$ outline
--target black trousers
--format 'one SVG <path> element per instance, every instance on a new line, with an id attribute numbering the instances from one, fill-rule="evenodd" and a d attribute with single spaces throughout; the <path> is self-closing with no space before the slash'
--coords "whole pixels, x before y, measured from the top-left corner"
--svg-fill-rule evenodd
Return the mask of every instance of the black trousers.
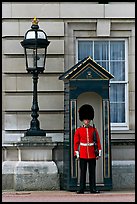
<path id="1" fill-rule="evenodd" d="M 86 179 L 87 167 L 88 165 L 89 175 L 89 181 L 90 191 L 94 189 L 95 189 L 96 183 L 95 185 L 96 174 L 95 176 L 96 166 L 96 159 L 84 159 L 80 158 L 80 189 L 78 190 L 83 191 L 84 191 L 86 186 Z"/>

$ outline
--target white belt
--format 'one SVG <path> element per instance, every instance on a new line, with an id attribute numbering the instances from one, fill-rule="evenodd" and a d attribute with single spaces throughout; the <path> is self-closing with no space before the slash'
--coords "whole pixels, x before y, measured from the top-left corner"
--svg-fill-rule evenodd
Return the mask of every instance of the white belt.
<path id="1" fill-rule="evenodd" d="M 93 143 L 80 143 L 81 146 L 93 146 L 95 144 Z"/>

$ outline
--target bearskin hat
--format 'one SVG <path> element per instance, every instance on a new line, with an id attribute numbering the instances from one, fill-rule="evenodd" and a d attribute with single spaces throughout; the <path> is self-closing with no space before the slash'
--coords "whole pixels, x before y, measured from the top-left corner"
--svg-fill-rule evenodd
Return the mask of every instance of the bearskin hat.
<path id="1" fill-rule="evenodd" d="M 79 117 L 80 121 L 83 121 L 84 119 L 93 120 L 94 116 L 94 110 L 92 106 L 88 104 L 86 104 L 82 105 L 79 109 Z"/>

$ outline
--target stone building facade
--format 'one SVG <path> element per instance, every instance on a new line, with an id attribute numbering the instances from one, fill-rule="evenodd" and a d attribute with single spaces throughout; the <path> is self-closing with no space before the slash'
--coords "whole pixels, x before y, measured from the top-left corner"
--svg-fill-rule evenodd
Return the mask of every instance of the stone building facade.
<path id="1" fill-rule="evenodd" d="M 27 186 L 23 187 L 21 185 L 22 179 L 25 186 L 24 170 L 25 162 L 29 162 L 28 171 L 34 171 L 34 165 L 37 169 L 40 164 L 36 162 L 41 162 L 41 176 L 47 176 L 44 170 L 46 168 L 51 170 L 49 174 L 53 175 L 52 181 L 47 177 L 47 182 L 40 182 L 36 189 L 33 185 L 28 185 L 28 189 L 36 190 L 39 189 L 62 189 L 63 150 L 64 132 L 64 82 L 59 80 L 59 76 L 77 63 L 80 57 L 79 41 L 92 41 L 95 47 L 95 41 L 109 42 L 109 47 L 112 41 L 119 41 L 124 42 L 124 66 L 123 70 L 125 77 L 120 83 L 124 85 L 124 114 L 124 122 L 111 123 L 112 172 L 113 188 L 117 189 L 126 188 L 134 188 L 135 180 L 134 173 L 135 163 L 135 2 L 110 2 L 106 3 L 92 2 L 2 2 L 2 123 L 3 177 L 3 189 L 15 188 L 17 190 L 27 189 Z M 20 44 L 26 32 L 31 26 L 31 22 L 34 17 L 39 18 L 39 27 L 46 32 L 50 44 L 47 50 L 46 64 L 44 73 L 39 76 L 38 87 L 39 117 L 41 128 L 46 131 L 46 135 L 49 139 L 48 143 L 46 147 L 38 146 L 36 153 L 34 155 L 35 147 L 32 145 L 31 149 L 26 147 L 22 148 L 17 144 L 24 135 L 24 131 L 29 128 L 31 117 L 32 89 L 32 79 L 31 75 L 27 73 L 25 63 L 24 50 Z M 7 182 L 7 174 L 9 179 Z M 31 165 L 29 161 L 32 161 Z"/>

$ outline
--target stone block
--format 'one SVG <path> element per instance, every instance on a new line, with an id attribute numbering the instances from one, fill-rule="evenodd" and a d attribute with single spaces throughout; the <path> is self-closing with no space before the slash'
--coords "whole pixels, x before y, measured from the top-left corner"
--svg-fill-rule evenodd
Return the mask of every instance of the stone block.
<path id="1" fill-rule="evenodd" d="M 15 190 L 18 191 L 23 191 L 32 190 L 32 191 L 39 190 L 37 191 L 44 190 L 58 190 L 60 189 L 59 182 L 59 177 L 58 170 L 56 165 L 53 161 L 39 162 L 32 162 L 28 161 L 26 162 L 18 162 L 18 163 L 15 169 L 14 182 L 15 180 Z"/>
<path id="2" fill-rule="evenodd" d="M 21 40 L 14 39 L 10 40 L 12 39 L 4 39 L 3 42 L 3 54 L 24 54 L 24 50 L 20 43 L 23 39 L 22 40 L 20 39 Z M 64 54 L 64 40 L 50 40 L 49 38 L 50 43 L 49 47 L 47 49 L 47 55 L 50 54 Z"/>
<path id="3" fill-rule="evenodd" d="M 99 4 L 92 2 L 73 2 L 73 5 L 72 2 L 65 2 L 64 4 L 64 2 L 60 4 L 60 17 L 63 18 L 102 18 L 104 15 L 104 8 L 103 4 Z"/>
<path id="4" fill-rule="evenodd" d="M 134 2 L 128 2 L 123 4 L 123 2 L 119 2 L 115 3 L 116 2 L 109 4 L 105 4 L 105 9 L 104 7 L 105 13 L 105 17 L 108 18 L 134 18 L 135 16 L 135 6 Z"/>
<path id="5" fill-rule="evenodd" d="M 97 34 L 98 38 L 100 36 L 110 36 L 110 27 L 111 25 L 110 20 L 98 19 L 97 22 Z"/>
<path id="6" fill-rule="evenodd" d="M 14 111 L 23 110 L 30 110 L 32 103 L 32 94 L 27 95 L 23 95 L 19 94 L 21 95 L 9 95 L 5 97 L 5 109 L 8 111 Z M 63 110 L 63 94 L 58 94 L 58 93 L 53 95 L 52 93 L 43 94 L 45 95 L 39 94 L 38 98 L 39 102 L 39 106 L 40 110 L 50 109 L 53 110 Z M 14 123 L 13 124 L 14 126 Z"/>
<path id="7" fill-rule="evenodd" d="M 60 13 L 59 6 L 60 2 L 56 3 L 57 2 L 48 3 L 50 2 L 33 2 L 33 5 L 32 2 L 11 2 L 12 4 L 12 18 L 23 18 L 23 17 L 27 18 L 31 18 L 31 20 L 34 16 L 38 16 L 40 18 L 59 18 Z"/>
<path id="8" fill-rule="evenodd" d="M 39 190 L 37 191 L 44 190 L 59 190 L 60 188 L 59 174 L 58 169 L 55 163 L 56 162 L 50 161 L 33 162 L 29 161 L 24 162 L 22 161 L 6 161 L 2 163 L 2 189 L 5 190 L 9 189 L 13 189 L 17 191 L 34 190 L 32 191 Z"/>
<path id="9" fill-rule="evenodd" d="M 113 189 L 116 190 L 120 190 L 124 189 L 127 190 L 131 189 L 135 189 L 135 163 L 136 162 L 128 160 L 130 161 L 113 161 L 112 164 L 112 181 Z"/>
<path id="10" fill-rule="evenodd" d="M 2 190 L 14 189 L 14 170 L 17 163 L 17 161 L 4 161 L 2 164 Z"/>

